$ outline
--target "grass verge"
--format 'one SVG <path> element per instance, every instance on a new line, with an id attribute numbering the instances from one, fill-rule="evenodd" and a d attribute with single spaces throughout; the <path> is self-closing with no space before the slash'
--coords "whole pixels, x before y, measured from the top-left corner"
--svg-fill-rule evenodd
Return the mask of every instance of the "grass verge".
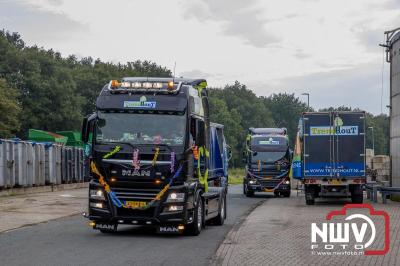
<path id="1" fill-rule="evenodd" d="M 243 178 L 245 174 L 245 169 L 243 168 L 231 168 L 233 169 L 229 169 L 229 178 L 228 183 L 232 185 L 238 184 L 242 184 L 243 182 Z"/>

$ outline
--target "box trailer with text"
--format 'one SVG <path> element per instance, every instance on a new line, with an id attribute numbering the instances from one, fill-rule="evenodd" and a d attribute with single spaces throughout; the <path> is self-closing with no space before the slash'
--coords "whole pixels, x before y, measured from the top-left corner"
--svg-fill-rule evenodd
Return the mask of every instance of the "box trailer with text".
<path id="1" fill-rule="evenodd" d="M 351 197 L 353 203 L 362 203 L 363 199 L 363 184 L 365 184 L 365 113 L 361 111 L 353 112 L 339 112 L 308 112 L 303 114 L 300 120 L 293 160 L 292 171 L 293 177 L 302 180 L 304 184 L 306 203 L 310 205 L 314 204 L 316 197 Z"/>

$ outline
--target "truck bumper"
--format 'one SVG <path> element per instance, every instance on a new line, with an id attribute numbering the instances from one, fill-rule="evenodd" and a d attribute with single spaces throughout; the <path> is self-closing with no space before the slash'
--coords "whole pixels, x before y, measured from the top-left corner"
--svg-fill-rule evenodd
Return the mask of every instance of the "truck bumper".
<path id="1" fill-rule="evenodd" d="M 189 194 L 186 186 L 180 186 L 170 187 L 162 199 L 154 204 L 153 206 L 146 209 L 137 209 L 118 207 L 115 206 L 106 194 L 104 200 L 95 199 L 90 196 L 90 190 L 101 189 L 103 188 L 96 182 L 90 182 L 89 189 L 89 205 L 87 218 L 92 221 L 103 224 L 122 224 L 145 225 L 185 224 L 190 224 L 193 220 L 193 204 L 191 204 L 193 195 Z M 165 203 L 166 199 L 170 191 L 181 192 L 185 192 L 185 198 L 184 202 Z M 182 210 L 174 211 L 169 211 L 169 206 L 172 205 L 182 207 Z"/>
<path id="2" fill-rule="evenodd" d="M 262 183 L 261 181 L 259 184 L 248 184 L 249 189 L 256 192 L 286 192 L 291 190 L 290 182 L 289 184 L 287 184 L 282 183 L 278 187 L 276 181 L 268 182 L 267 183 L 264 179 Z M 281 182 L 281 180 L 278 181 Z"/>
<path id="3" fill-rule="evenodd" d="M 313 187 L 319 189 L 317 190 L 318 194 L 315 196 L 328 197 L 350 197 L 351 195 L 352 187 L 357 186 L 364 186 L 365 182 L 365 178 L 361 178 L 357 177 L 358 178 L 340 179 L 333 178 L 311 179 L 305 179 L 304 184 L 309 187 Z"/>

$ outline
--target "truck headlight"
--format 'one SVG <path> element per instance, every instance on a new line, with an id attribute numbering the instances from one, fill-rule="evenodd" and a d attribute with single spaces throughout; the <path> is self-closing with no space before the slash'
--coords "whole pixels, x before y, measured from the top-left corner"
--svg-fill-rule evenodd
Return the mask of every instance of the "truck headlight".
<path id="1" fill-rule="evenodd" d="M 104 193 L 102 189 L 91 189 L 90 192 L 90 198 L 102 200 L 106 200 L 105 199 Z"/>
<path id="2" fill-rule="evenodd" d="M 90 207 L 102 209 L 103 208 L 103 204 L 102 203 L 94 202 L 90 202 Z"/>
<path id="3" fill-rule="evenodd" d="M 251 180 L 250 179 L 249 184 L 256 184 L 258 182 L 255 180 Z"/>
<path id="4" fill-rule="evenodd" d="M 288 184 L 287 185 L 291 183 L 289 182 L 291 181 L 288 180 L 284 181 L 284 184 Z"/>
<path id="5" fill-rule="evenodd" d="M 172 205 L 168 207 L 168 211 L 170 212 L 177 211 L 181 211 L 183 210 L 183 206 L 180 206 Z"/>
<path id="6" fill-rule="evenodd" d="M 168 196 L 168 197 L 166 201 L 167 202 L 183 202 L 185 197 L 185 193 L 183 193 L 171 192 Z"/>

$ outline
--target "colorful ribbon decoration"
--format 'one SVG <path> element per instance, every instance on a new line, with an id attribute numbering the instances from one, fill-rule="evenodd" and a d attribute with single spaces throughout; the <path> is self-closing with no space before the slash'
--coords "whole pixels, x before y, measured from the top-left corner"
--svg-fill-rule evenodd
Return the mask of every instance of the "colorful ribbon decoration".
<path id="1" fill-rule="evenodd" d="M 116 146 L 112 151 L 103 156 L 103 159 L 106 159 L 110 157 L 115 154 L 121 150 L 121 147 L 120 146 Z"/>
<path id="2" fill-rule="evenodd" d="M 198 148 L 195 144 L 192 148 L 193 155 L 195 160 L 199 160 L 199 155 Z"/>
<path id="3" fill-rule="evenodd" d="M 155 202 L 160 200 L 168 190 L 170 186 L 171 186 L 173 182 L 180 174 L 183 168 L 183 165 L 181 165 L 170 180 L 168 184 L 149 202 L 145 205 L 144 205 L 137 207 L 133 206 L 125 201 L 121 201 L 116 195 L 110 188 L 108 184 L 106 182 L 103 176 L 99 171 L 96 166 L 94 162 L 92 160 L 91 165 L 91 171 L 99 177 L 99 182 L 104 188 L 113 204 L 117 207 L 120 207 L 134 209 L 144 209 L 142 210 L 149 208 L 154 205 Z"/>
<path id="4" fill-rule="evenodd" d="M 209 157 L 209 153 L 207 149 L 204 147 L 200 147 L 198 150 L 198 160 L 197 164 L 198 176 L 200 184 L 203 184 L 205 189 L 205 192 L 208 192 L 208 168 L 206 168 L 204 175 L 204 177 L 201 173 L 201 168 L 200 166 L 201 162 L 201 158 L 204 158 L 205 160 Z M 205 163 L 206 165 L 206 162 Z"/>
<path id="5" fill-rule="evenodd" d="M 175 169 L 175 152 L 172 151 L 170 157 L 171 155 L 170 164 L 170 169 L 171 173 L 174 173 Z"/>
<path id="6" fill-rule="evenodd" d="M 133 166 L 135 170 L 140 170 L 139 152 L 139 149 L 134 149 L 133 156 L 132 166 Z"/>
<path id="7" fill-rule="evenodd" d="M 155 166 L 157 162 L 157 160 L 159 153 L 160 149 L 158 146 L 155 150 L 155 153 L 152 161 L 152 165 Z"/>

